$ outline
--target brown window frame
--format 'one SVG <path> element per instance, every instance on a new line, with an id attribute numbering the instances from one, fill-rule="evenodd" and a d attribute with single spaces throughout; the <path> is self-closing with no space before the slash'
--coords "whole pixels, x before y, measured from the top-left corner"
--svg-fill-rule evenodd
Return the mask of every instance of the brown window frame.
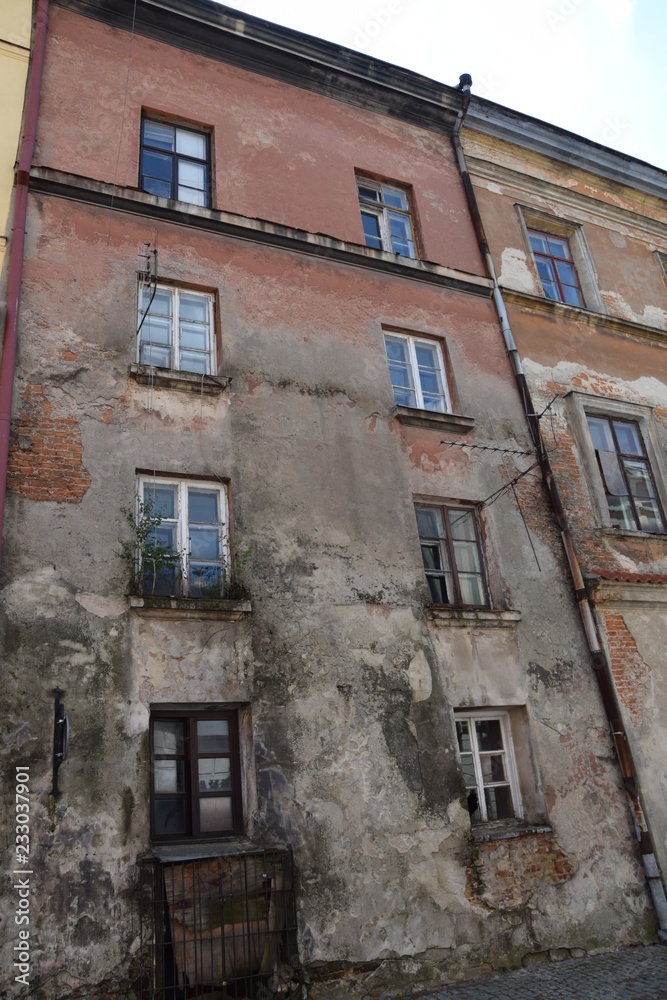
<path id="1" fill-rule="evenodd" d="M 572 252 L 569 238 L 544 231 L 528 228 L 528 235 L 532 253 L 534 258 L 543 292 L 552 301 L 556 301 L 579 308 L 587 308 L 579 276 Z M 563 286 L 557 264 L 565 264 L 571 268 L 576 281 L 576 285 L 567 284 L 567 288 L 576 288 L 581 302 L 573 303 L 568 301 L 563 290 Z M 551 251 L 550 240 L 557 241 L 566 245 L 569 257 L 561 257 L 552 252 L 546 254 L 534 248 L 532 241 L 533 236 L 546 240 Z M 549 284 L 556 285 L 559 297 L 555 298 L 548 292 L 545 286 L 545 279 L 539 271 L 539 260 L 550 262 L 553 275 L 553 279 L 549 279 Z"/>
<path id="2" fill-rule="evenodd" d="M 241 770 L 238 715 L 236 710 L 191 711 L 189 710 L 151 710 L 150 721 L 150 819 L 151 839 L 155 842 L 177 842 L 194 840 L 218 840 L 243 834 L 243 807 L 241 789 Z M 230 765 L 231 789 L 203 792 L 199 789 L 198 766 L 199 759 L 229 757 Z M 221 796 L 231 799 L 232 827 L 224 830 L 201 831 L 199 800 Z M 197 723 L 204 721 L 227 721 L 229 725 L 229 752 L 199 752 L 197 742 Z M 154 724 L 158 721 L 184 721 L 183 751 L 179 753 L 156 755 L 154 744 Z M 155 805 L 157 801 L 171 801 L 181 799 L 184 803 L 185 830 L 174 834 L 156 834 Z M 183 760 L 183 792 L 160 793 L 155 791 L 155 759 Z"/>
<path id="3" fill-rule="evenodd" d="M 140 129 L 140 155 L 139 186 L 141 190 L 159 197 L 166 197 L 150 191 L 146 185 L 147 179 L 169 184 L 170 190 L 169 199 L 179 201 L 180 165 L 189 163 L 204 167 L 205 177 L 205 188 L 192 188 L 202 192 L 204 197 L 204 207 L 208 208 L 212 207 L 212 181 L 211 132 L 148 114 L 142 114 Z M 204 139 L 206 154 L 204 158 L 196 157 L 176 150 L 176 134 L 178 130 Z M 174 150 L 169 150 L 145 140 L 145 124 L 154 124 L 174 129 Z M 155 154 L 171 158 L 171 176 L 169 180 L 148 173 L 145 168 L 145 154 Z M 185 199 L 183 203 L 197 206 L 198 202 Z"/>
<path id="4" fill-rule="evenodd" d="M 445 533 L 445 537 L 422 536 L 418 526 L 422 556 L 432 607 L 490 608 L 490 594 L 484 556 L 484 551 L 477 512 L 474 506 L 453 502 L 428 503 L 419 501 L 415 505 L 416 515 L 420 508 L 429 509 L 437 509 L 441 512 Z M 454 543 L 448 513 L 451 511 L 458 511 L 471 515 L 475 531 L 475 539 L 481 572 L 474 574 L 480 577 L 485 599 L 480 605 L 463 602 L 459 577 L 460 571 L 456 563 Z M 442 559 L 442 545 L 446 547 L 447 564 L 449 565 L 454 591 L 453 599 L 445 603 L 434 601 L 429 577 L 435 577 L 446 580 L 447 571 L 443 568 L 446 562 Z M 440 569 L 426 566 L 423 549 L 425 545 L 435 543 L 441 547 L 440 558 L 442 565 Z"/>

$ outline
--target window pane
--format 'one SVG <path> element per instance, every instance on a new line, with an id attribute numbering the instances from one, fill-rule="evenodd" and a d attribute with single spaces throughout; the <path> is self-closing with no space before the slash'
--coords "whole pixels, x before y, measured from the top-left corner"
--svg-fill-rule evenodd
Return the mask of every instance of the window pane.
<path id="1" fill-rule="evenodd" d="M 365 240 L 367 246 L 377 249 L 382 249 L 379 224 L 379 219 L 375 216 L 362 212 L 362 222 Z"/>
<path id="2" fill-rule="evenodd" d="M 475 542 L 454 541 L 453 545 L 456 567 L 459 573 L 481 573 L 481 567 L 478 548 Z"/>
<path id="3" fill-rule="evenodd" d="M 489 784 L 497 782 L 506 782 L 504 754 L 491 754 L 489 755 L 481 755 L 480 760 L 481 767 L 484 784 Z"/>
<path id="4" fill-rule="evenodd" d="M 563 299 L 564 302 L 575 306 L 584 306 L 583 299 L 578 289 L 573 286 L 564 284 L 562 285 Z"/>
<path id="5" fill-rule="evenodd" d="M 178 171 L 179 187 L 184 186 L 195 189 L 202 190 L 205 188 L 205 166 L 187 161 L 178 160 Z"/>
<path id="6" fill-rule="evenodd" d="M 413 389 L 413 381 L 411 368 L 407 365 L 394 361 L 389 361 L 389 367 L 391 382 L 394 387 L 406 388 Z"/>
<path id="7" fill-rule="evenodd" d="M 155 721 L 153 729 L 154 751 L 155 754 L 179 754 L 183 753 L 183 722 L 179 721 L 160 721 Z"/>
<path id="8" fill-rule="evenodd" d="M 607 494 L 607 501 L 611 522 L 626 530 L 637 530 L 637 524 L 629 497 L 621 496 L 614 496 Z"/>
<path id="9" fill-rule="evenodd" d="M 464 754 L 461 758 L 461 766 L 466 789 L 472 788 L 476 788 L 476 777 L 474 767 L 473 759 L 471 754 Z"/>
<path id="10" fill-rule="evenodd" d="M 500 719 L 482 719 L 475 721 L 475 729 L 478 745 L 480 752 L 488 751 L 503 750 Z"/>
<path id="11" fill-rule="evenodd" d="M 452 604 L 449 595 L 451 591 L 451 584 L 447 577 L 428 575 L 427 579 L 431 604 L 443 605 Z"/>
<path id="12" fill-rule="evenodd" d="M 182 322 L 180 325 L 180 342 L 182 347 L 203 351 L 208 351 L 208 326 Z"/>
<path id="13" fill-rule="evenodd" d="M 145 561 L 144 588 L 144 593 L 159 596 L 174 596 L 176 592 L 177 565 L 160 568 L 155 575 L 153 564 L 149 561 Z"/>
<path id="14" fill-rule="evenodd" d="M 171 352 L 170 348 L 161 347 L 142 342 L 140 353 L 140 364 L 162 368 L 171 368 Z"/>
<path id="15" fill-rule="evenodd" d="M 144 144 L 170 151 L 174 151 L 174 127 L 167 124 L 144 120 L 143 125 L 143 140 Z"/>
<path id="16" fill-rule="evenodd" d="M 185 803 L 183 799 L 168 800 L 155 800 L 155 831 L 156 835 L 177 835 L 186 833 L 185 807 Z"/>
<path id="17" fill-rule="evenodd" d="M 542 236 L 530 232 L 529 236 L 531 247 L 536 253 L 541 253 L 546 254 L 549 252 L 547 240 Z"/>
<path id="18" fill-rule="evenodd" d="M 209 300 L 201 295 L 193 295 L 181 293 L 180 297 L 179 314 L 180 321 L 186 320 L 208 324 L 209 314 Z"/>
<path id="19" fill-rule="evenodd" d="M 201 758 L 198 762 L 199 791 L 227 791 L 231 790 L 231 776 L 230 772 L 231 762 L 229 758 Z"/>
<path id="20" fill-rule="evenodd" d="M 142 181 L 142 189 L 146 192 L 159 197 L 170 198 L 171 196 L 171 182 L 153 179 L 144 175 Z"/>
<path id="21" fill-rule="evenodd" d="M 476 541 L 476 536 L 474 522 L 474 516 L 472 511 L 463 511 L 459 509 L 451 509 L 447 511 L 453 540 L 472 541 Z"/>
<path id="22" fill-rule="evenodd" d="M 623 462 L 631 494 L 635 498 L 643 499 L 655 497 L 655 493 L 647 463 L 629 460 L 624 460 Z"/>
<path id="23" fill-rule="evenodd" d="M 612 452 L 616 450 L 609 423 L 606 419 L 592 416 L 587 416 L 587 421 L 595 450 L 613 451 Z"/>
<path id="24" fill-rule="evenodd" d="M 408 210 L 408 200 L 405 192 L 395 188 L 382 185 L 382 197 L 385 204 L 390 207 L 399 209 Z"/>
<path id="25" fill-rule="evenodd" d="M 157 793 L 179 793 L 184 791 L 183 772 L 183 760 L 156 760 L 153 762 L 154 774 L 154 791 Z"/>
<path id="26" fill-rule="evenodd" d="M 555 257 L 559 257 L 567 260 L 571 260 L 571 255 L 569 249 L 568 240 L 549 236 L 548 239 L 549 252 Z"/>
<path id="27" fill-rule="evenodd" d="M 359 197 L 370 201 L 378 202 L 380 199 L 380 192 L 377 190 L 371 187 L 363 185 L 358 185 Z"/>
<path id="28" fill-rule="evenodd" d="M 196 560 L 214 560 L 219 558 L 220 554 L 220 533 L 218 528 L 210 528 L 196 527 L 190 524 L 190 547 L 191 557 Z"/>
<path id="29" fill-rule="evenodd" d="M 427 370 L 419 369 L 420 384 L 424 393 L 433 394 L 443 394 L 442 380 L 439 371 Z"/>
<path id="30" fill-rule="evenodd" d="M 220 495 L 217 490 L 204 490 L 196 488 L 188 488 L 189 518 L 190 522 L 209 523 L 215 523 L 219 521 L 218 512 L 218 503 Z"/>
<path id="31" fill-rule="evenodd" d="M 424 409 L 443 413 L 446 412 L 446 402 L 443 395 L 432 395 L 423 393 L 423 405 Z"/>
<path id="32" fill-rule="evenodd" d="M 220 597 L 222 588 L 222 574 L 220 565 L 202 564 L 189 563 L 189 595 L 194 598 Z"/>
<path id="33" fill-rule="evenodd" d="M 229 733 L 229 724 L 228 720 L 223 719 L 219 720 L 202 720 L 197 722 L 197 727 L 198 753 L 220 753 L 229 752 L 230 748 Z"/>
<path id="34" fill-rule="evenodd" d="M 597 454 L 603 477 L 606 492 L 613 495 L 620 496 L 628 496 L 628 489 L 623 474 L 619 457 L 617 453 L 598 449 Z"/>
<path id="35" fill-rule="evenodd" d="M 456 730 L 460 753 L 470 752 L 472 748 L 470 740 L 469 723 L 466 719 L 460 721 L 456 721 Z"/>
<path id="36" fill-rule="evenodd" d="M 422 544 L 421 548 L 423 561 L 425 569 L 430 570 L 440 570 L 448 568 L 442 564 L 441 551 L 441 545 L 437 544 Z"/>
<path id="37" fill-rule="evenodd" d="M 513 818 L 514 814 L 509 786 L 501 786 L 493 788 L 485 788 L 484 792 L 487 811 L 487 819 L 491 820 Z"/>
<path id="38" fill-rule="evenodd" d="M 209 374 L 209 363 L 210 357 L 208 353 L 204 354 L 187 351 L 180 351 L 180 370 L 198 374 Z"/>
<path id="39" fill-rule="evenodd" d="M 171 316 L 171 311 L 172 295 L 171 291 L 165 289 L 155 288 L 155 295 L 152 288 L 148 285 L 142 285 L 142 310 L 146 310 L 150 306 L 150 317 L 159 315 L 169 317 Z"/>
<path id="40" fill-rule="evenodd" d="M 155 513 L 160 517 L 172 519 L 176 517 L 176 498 L 177 486 L 164 486 L 150 483 L 144 483 L 144 500 L 152 500 Z"/>
<path id="41" fill-rule="evenodd" d="M 171 156 L 147 150 L 144 150 L 142 162 L 142 169 L 145 176 L 165 181 L 171 181 L 172 177 L 172 168 L 173 160 Z"/>
<path id="42" fill-rule="evenodd" d="M 415 390 L 405 389 L 394 387 L 394 400 L 396 405 L 412 408 L 417 408 L 416 394 Z"/>
<path id="43" fill-rule="evenodd" d="M 232 805 L 230 797 L 213 797 L 211 798 L 200 798 L 199 802 L 200 816 L 200 828 L 202 832 L 206 832 L 222 830 L 228 830 L 233 828 L 232 817 Z"/>
<path id="44" fill-rule="evenodd" d="M 545 296 L 551 300 L 559 302 L 561 299 L 560 292 L 557 285 L 555 283 L 551 282 L 542 281 L 542 285 Z"/>
<path id="45" fill-rule="evenodd" d="M 409 218 L 389 212 L 388 217 L 392 244 L 392 248 L 395 253 L 411 257 L 415 257 L 413 243 L 411 226 Z"/>
<path id="46" fill-rule="evenodd" d="M 417 507 L 416 510 L 420 537 L 425 538 L 444 538 L 445 534 L 441 508 L 435 507 Z"/>
<path id="47" fill-rule="evenodd" d="M 169 345 L 171 337 L 171 323 L 169 319 L 162 317 L 153 315 L 151 311 L 144 320 L 141 330 L 141 335 L 142 341 L 148 341 L 155 344 Z"/>
<path id="48" fill-rule="evenodd" d="M 176 129 L 176 152 L 185 155 L 203 160 L 207 159 L 207 145 L 206 136 L 181 129 Z"/>
<path id="49" fill-rule="evenodd" d="M 436 369 L 439 373 L 440 369 L 440 363 L 437 349 L 435 345 L 432 346 L 421 343 L 415 343 L 415 351 L 417 362 L 420 367 Z"/>
<path id="50" fill-rule="evenodd" d="M 537 268 L 540 279 L 544 282 L 553 283 L 555 282 L 555 273 L 552 264 L 550 260 L 545 260 L 541 258 L 537 258 L 536 261 Z"/>
<path id="51" fill-rule="evenodd" d="M 481 576 L 465 574 L 459 574 L 458 580 L 461 593 L 461 598 L 462 604 L 480 606 L 488 604 Z"/>
<path id="52" fill-rule="evenodd" d="M 385 343 L 387 358 L 391 361 L 399 361 L 405 363 L 409 363 L 408 343 L 406 339 L 385 335 Z"/>
<path id="53" fill-rule="evenodd" d="M 640 456 L 644 454 L 638 424 L 618 421 L 613 421 L 613 424 L 620 450 L 623 454 L 638 455 Z"/>
<path id="54" fill-rule="evenodd" d="M 179 185 L 178 190 L 178 200 L 191 204 L 206 207 L 206 194 L 204 190 L 199 190 L 182 185 Z"/>
<path id="55" fill-rule="evenodd" d="M 558 274 L 562 284 L 574 286 L 576 289 L 577 281 L 573 267 L 571 264 L 558 261 L 556 265 Z"/>
<path id="56" fill-rule="evenodd" d="M 656 500 L 645 499 L 635 501 L 640 529 L 649 532 L 664 532 L 664 521 Z"/>

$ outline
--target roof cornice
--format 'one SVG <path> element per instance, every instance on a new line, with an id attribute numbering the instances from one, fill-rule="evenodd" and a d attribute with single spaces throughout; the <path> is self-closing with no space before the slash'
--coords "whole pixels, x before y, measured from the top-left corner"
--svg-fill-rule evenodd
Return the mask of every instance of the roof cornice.
<path id="1" fill-rule="evenodd" d="M 462 94 L 457 88 L 444 85 L 412 72 L 343 47 L 245 14 L 209 0 L 137 0 L 134 21 L 135 33 L 258 73 L 446 135 L 451 135 L 462 101 Z M 51 0 L 53 4 L 120 29 L 131 30 L 133 22 L 134 0 Z"/>

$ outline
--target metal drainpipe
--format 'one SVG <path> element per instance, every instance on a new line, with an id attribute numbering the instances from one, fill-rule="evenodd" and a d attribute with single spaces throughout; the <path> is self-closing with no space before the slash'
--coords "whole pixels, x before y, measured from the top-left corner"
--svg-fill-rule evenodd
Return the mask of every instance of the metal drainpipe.
<path id="1" fill-rule="evenodd" d="M 48 0 L 37 0 L 36 23 L 26 106 L 25 122 L 18 163 L 14 209 L 13 232 L 9 255 L 7 308 L 2 357 L 0 368 L 0 548 L 1 552 L 7 478 L 12 402 L 23 264 L 29 176 L 34 151 L 47 30 Z"/>
<path id="2" fill-rule="evenodd" d="M 462 105 L 452 135 L 452 141 L 480 248 L 488 274 L 493 282 L 493 297 L 504 339 L 544 478 L 559 527 L 592 660 L 633 817 L 646 877 L 658 920 L 660 941 L 667 944 L 667 898 L 641 802 L 637 777 L 628 741 L 623 724 L 609 665 L 601 643 L 597 626 L 588 597 L 570 529 L 548 454 L 544 446 L 539 423 L 513 336 L 501 290 L 499 286 L 477 202 L 460 141 L 460 133 L 470 101 L 471 77 L 465 74 L 460 77 L 459 88 L 463 93 Z"/>

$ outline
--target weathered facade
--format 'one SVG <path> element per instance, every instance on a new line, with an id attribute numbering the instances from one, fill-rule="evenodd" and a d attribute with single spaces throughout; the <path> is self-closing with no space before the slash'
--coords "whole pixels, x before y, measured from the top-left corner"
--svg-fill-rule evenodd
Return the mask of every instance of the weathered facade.
<path id="1" fill-rule="evenodd" d="M 50 5 L 37 144 L 32 166 L 2 565 L 4 697 L 3 794 L 14 797 L 17 768 L 30 769 L 30 982 L 37 996 L 189 995 L 204 982 L 238 996 L 287 992 L 299 984 L 299 961 L 284 949 L 293 901 L 300 966 L 314 996 L 343 992 L 392 993 L 540 956 L 654 940 L 657 926 L 555 519 L 541 480 L 451 140 L 463 106 L 462 92 L 209 3 L 179 0 L 134 5 L 128 0 L 64 0 Z M 54 690 L 59 688 L 71 728 L 69 752 L 52 795 Z M 4 995 L 13 996 L 16 890 L 2 898 Z M 123 509 L 146 530 L 135 557 L 135 539 Z M 160 900 L 151 909 L 145 870 Z M 158 539 L 175 555 L 162 563 Z"/>
<path id="2" fill-rule="evenodd" d="M 667 695 L 664 678 L 664 651 L 667 644 L 667 499 L 665 470 L 667 403 L 665 351 L 667 324 L 667 176 L 665 172 L 538 123 L 521 120 L 503 108 L 474 106 L 464 136 L 467 159 L 513 333 L 537 410 L 544 411 L 543 433 L 596 620 L 598 639 L 605 653 L 660 870 L 667 869 L 667 777 L 663 763 L 667 738 Z M 571 286 L 550 282 L 552 264 L 544 249 L 544 237 L 555 239 L 555 268 L 563 246 L 571 261 L 563 266 Z"/>

